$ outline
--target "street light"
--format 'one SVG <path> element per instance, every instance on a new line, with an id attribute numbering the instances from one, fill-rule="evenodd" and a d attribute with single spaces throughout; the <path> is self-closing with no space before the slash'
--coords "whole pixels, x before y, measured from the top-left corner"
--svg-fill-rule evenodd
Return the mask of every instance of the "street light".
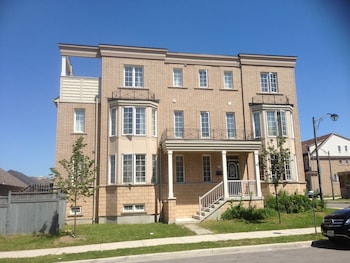
<path id="1" fill-rule="evenodd" d="M 319 190 L 320 200 L 323 201 L 322 183 L 321 178 L 320 166 L 319 162 L 318 147 L 316 132 L 316 122 L 318 128 L 320 121 L 324 119 L 325 117 L 329 115 L 332 121 L 336 121 L 338 119 L 338 115 L 336 114 L 334 114 L 328 113 L 318 119 L 315 119 L 315 117 L 312 117 L 313 125 L 314 139 L 316 155 L 317 168 L 317 172 L 319 184 Z"/>

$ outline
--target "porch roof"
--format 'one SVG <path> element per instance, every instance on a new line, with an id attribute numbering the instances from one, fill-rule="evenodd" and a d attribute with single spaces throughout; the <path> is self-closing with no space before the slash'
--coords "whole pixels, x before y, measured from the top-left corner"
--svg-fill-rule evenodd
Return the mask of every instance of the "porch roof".
<path id="1" fill-rule="evenodd" d="M 168 151 L 196 152 L 208 151 L 213 152 L 227 151 L 244 152 L 250 152 L 257 151 L 261 149 L 261 141 L 253 140 L 233 140 L 235 141 L 229 140 L 166 140 L 162 142 L 162 149 L 165 153 Z"/>

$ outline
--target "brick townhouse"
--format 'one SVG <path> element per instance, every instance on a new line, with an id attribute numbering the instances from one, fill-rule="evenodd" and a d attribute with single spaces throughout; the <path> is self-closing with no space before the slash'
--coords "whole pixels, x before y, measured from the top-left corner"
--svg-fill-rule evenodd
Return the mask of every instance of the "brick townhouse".
<path id="1" fill-rule="evenodd" d="M 76 209 L 82 221 L 95 221 L 101 223 L 143 223 L 159 221 L 170 223 L 192 219 L 198 220 L 218 216 L 232 200 L 250 202 L 258 207 L 263 206 L 264 197 L 274 192 L 270 176 L 266 176 L 259 166 L 259 156 L 263 142 L 275 141 L 278 135 L 284 136 L 291 153 L 290 161 L 286 164 L 286 175 L 280 188 L 290 192 L 305 193 L 305 181 L 299 126 L 295 77 L 295 66 L 297 58 L 293 56 L 281 56 L 242 54 L 236 56 L 171 52 L 166 49 L 101 44 L 97 46 L 58 44 L 62 60 L 59 97 L 55 101 L 57 112 L 56 167 L 60 167 L 58 161 L 71 155 L 71 148 L 78 137 L 82 136 L 87 144 L 86 153 L 97 162 L 96 183 L 99 187 L 94 197 L 79 203 L 77 207 L 67 207 L 67 222 Z M 75 57 L 97 59 L 101 66 L 100 77 L 74 76 L 71 62 Z"/>

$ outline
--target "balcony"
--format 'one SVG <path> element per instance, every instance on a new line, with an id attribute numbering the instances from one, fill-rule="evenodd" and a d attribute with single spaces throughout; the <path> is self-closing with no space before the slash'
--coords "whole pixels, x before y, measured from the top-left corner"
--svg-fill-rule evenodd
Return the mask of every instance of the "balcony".
<path id="1" fill-rule="evenodd" d="M 243 130 L 233 130 L 229 132 L 225 129 L 211 129 L 205 134 L 208 136 L 203 136 L 201 129 L 195 128 L 191 128 L 176 130 L 176 132 L 174 128 L 170 128 L 164 130 L 161 137 L 161 141 L 172 140 L 238 140 L 242 141 L 251 140 L 256 140 L 252 133 L 248 133 Z"/>
<path id="2" fill-rule="evenodd" d="M 288 105 L 290 104 L 289 99 L 287 96 L 280 94 L 272 94 L 270 93 L 266 94 L 262 93 L 252 97 L 252 102 L 250 103 L 254 105 L 259 104 L 264 104 L 283 105 Z"/>
<path id="3" fill-rule="evenodd" d="M 149 89 L 140 87 L 141 88 L 132 88 L 122 87 L 124 88 L 119 88 L 115 91 L 112 92 L 112 99 L 116 99 L 133 100 L 146 100 L 158 102 L 158 101 L 160 101 L 155 98 L 155 94 L 151 92 L 150 91 Z"/>

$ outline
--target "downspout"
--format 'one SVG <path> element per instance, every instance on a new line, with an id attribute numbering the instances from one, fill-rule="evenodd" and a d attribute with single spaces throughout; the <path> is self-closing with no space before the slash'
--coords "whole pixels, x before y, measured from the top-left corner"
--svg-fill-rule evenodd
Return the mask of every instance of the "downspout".
<path id="1" fill-rule="evenodd" d="M 98 160 L 98 133 L 99 113 L 99 109 L 98 111 L 99 103 L 99 97 L 97 94 L 95 97 L 95 141 L 94 150 L 95 148 L 94 154 L 95 166 L 94 187 L 93 197 L 92 216 L 93 214 L 92 220 L 92 224 L 96 223 L 96 212 L 97 196 L 96 192 L 98 171 L 98 167 L 96 164 L 96 163 Z"/>

